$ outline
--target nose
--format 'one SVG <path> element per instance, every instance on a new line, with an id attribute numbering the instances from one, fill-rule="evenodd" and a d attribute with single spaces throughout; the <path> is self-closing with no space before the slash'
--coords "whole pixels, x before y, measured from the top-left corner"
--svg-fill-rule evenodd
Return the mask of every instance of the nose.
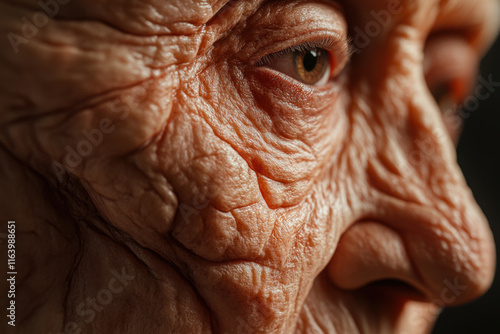
<path id="1" fill-rule="evenodd" d="M 327 272 L 334 284 L 343 289 L 356 289 L 375 281 L 393 279 L 406 282 L 421 292 L 427 300 L 444 306 L 461 304 L 481 296 L 490 286 L 494 276 L 495 258 L 493 238 L 486 219 L 473 197 L 456 162 L 454 146 L 444 124 L 438 107 L 428 90 L 422 74 L 421 57 L 408 44 L 390 55 L 391 59 L 384 58 L 382 62 L 390 65 L 373 69 L 364 68 L 362 77 L 369 77 L 368 81 L 363 82 L 368 88 L 358 90 L 366 102 L 363 111 L 351 110 L 364 114 L 363 118 L 373 133 L 366 146 L 372 148 L 364 163 L 363 176 L 366 180 L 366 189 L 357 194 L 357 200 L 365 204 L 364 210 L 342 236 L 331 261 L 327 267 Z"/>

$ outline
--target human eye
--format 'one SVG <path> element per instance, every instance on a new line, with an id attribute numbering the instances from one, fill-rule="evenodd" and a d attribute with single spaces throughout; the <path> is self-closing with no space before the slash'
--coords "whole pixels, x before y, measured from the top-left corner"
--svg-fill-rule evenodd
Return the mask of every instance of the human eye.
<path id="1" fill-rule="evenodd" d="M 333 38 L 322 38 L 324 39 L 306 41 L 301 44 L 292 46 L 274 53 L 265 56 L 256 63 L 256 66 L 263 66 L 281 73 L 290 77 L 304 84 L 308 85 L 321 87 L 327 84 L 329 80 L 336 76 L 341 70 L 344 65 L 347 51 L 348 46 L 342 44 Z"/>

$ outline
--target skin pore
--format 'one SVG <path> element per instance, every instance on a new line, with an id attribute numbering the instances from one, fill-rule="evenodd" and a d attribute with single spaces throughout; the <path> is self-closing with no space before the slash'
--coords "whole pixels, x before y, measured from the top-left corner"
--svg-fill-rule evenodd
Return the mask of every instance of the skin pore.
<path id="1" fill-rule="evenodd" d="M 475 78 L 475 67 L 497 32 L 498 3 L 493 0 L 403 0 L 399 1 L 365 0 L 218 1 L 214 0 L 129 1 L 75 0 L 58 6 L 55 14 L 28 39 L 1 39 L 0 120 L 0 212 L 3 220 L 16 220 L 17 293 L 17 324 L 11 333 L 428 333 L 441 306 L 463 304 L 483 294 L 491 284 L 495 265 L 493 240 L 487 223 L 457 165 L 453 143 L 459 135 L 458 115 L 440 111 L 443 96 L 461 102 Z M 1 0 L 0 32 L 23 36 L 25 17 L 31 20 L 40 8 L 35 1 Z M 328 54 L 327 79 L 305 84 L 293 65 L 294 57 L 311 49 Z M 380 32 L 367 34 L 368 44 L 355 37 L 377 22 Z M 390 14 L 382 25 L 373 15 L 382 11 Z M 445 85 L 445 95 L 434 92 Z"/>

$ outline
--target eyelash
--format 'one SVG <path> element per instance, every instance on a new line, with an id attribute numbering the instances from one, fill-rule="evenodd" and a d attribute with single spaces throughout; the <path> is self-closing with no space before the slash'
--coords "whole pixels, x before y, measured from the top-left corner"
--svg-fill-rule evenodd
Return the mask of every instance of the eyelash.
<path id="1" fill-rule="evenodd" d="M 270 54 L 265 56 L 255 63 L 255 66 L 263 66 L 271 64 L 272 60 L 273 60 L 283 55 L 295 52 L 305 52 L 318 49 L 323 49 L 329 51 L 342 51 L 348 60 L 353 53 L 352 50 L 350 38 L 346 43 L 341 42 L 337 39 L 329 37 L 326 37 L 321 39 L 307 41 L 299 45 L 295 45 L 277 52 Z"/>

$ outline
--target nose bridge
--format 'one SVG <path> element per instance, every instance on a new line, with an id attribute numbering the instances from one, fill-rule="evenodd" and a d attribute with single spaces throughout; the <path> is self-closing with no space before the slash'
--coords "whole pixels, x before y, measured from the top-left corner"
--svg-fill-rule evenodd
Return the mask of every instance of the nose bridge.
<path id="1" fill-rule="evenodd" d="M 373 134 L 374 157 L 369 161 L 369 174 L 388 173 L 392 175 L 390 180 L 382 175 L 374 175 L 375 179 L 384 180 L 413 188 L 412 194 L 408 195 L 413 202 L 429 205 L 437 201 L 446 203 L 451 207 L 458 206 L 456 194 L 468 190 L 461 172 L 456 163 L 455 149 L 441 116 L 441 112 L 427 88 L 422 68 L 423 58 L 422 52 L 416 43 L 406 42 L 404 46 L 398 42 L 398 48 L 385 59 L 386 68 L 379 68 L 371 71 L 371 77 L 365 82 L 364 95 L 368 95 L 368 104 L 372 106 L 367 117 L 372 126 Z M 394 185 L 386 185 L 391 189 Z"/>
<path id="2" fill-rule="evenodd" d="M 405 235 L 409 252 L 420 273 L 435 292 L 440 292 L 435 297 L 445 305 L 475 298 L 490 285 L 493 275 L 494 257 L 492 237 L 487 221 L 472 195 L 456 162 L 453 145 L 441 121 L 435 119 L 431 113 L 439 115 L 433 103 L 416 103 L 412 100 L 408 107 L 408 122 L 407 141 L 402 150 L 405 156 L 400 182 L 420 193 L 420 198 L 415 201 L 410 211 L 417 211 L 414 220 L 404 216 L 397 224 L 403 230 L 402 224 L 410 224 Z M 462 290 L 455 290 L 452 297 L 446 294 L 450 281 L 460 285 Z"/>
<path id="3" fill-rule="evenodd" d="M 404 155 L 402 174 L 403 177 L 419 186 L 428 197 L 424 204 L 433 205 L 444 203 L 449 209 L 453 211 L 459 208 L 459 198 L 463 198 L 463 194 L 470 193 L 456 161 L 455 147 L 446 129 L 441 116 L 441 112 L 427 90 L 419 88 L 410 91 L 410 95 L 405 99 L 406 109 L 405 119 L 401 122 L 407 125 L 397 130 L 401 132 L 401 149 Z"/>
<path id="4" fill-rule="evenodd" d="M 454 146 L 447 132 L 437 105 L 427 90 L 419 56 L 411 53 L 417 51 L 410 47 L 393 53 L 386 61 L 387 67 L 384 71 L 379 69 L 370 72 L 375 76 L 368 79 L 371 109 L 368 118 L 372 120 L 374 155 L 368 161 L 367 174 L 373 197 L 381 214 L 377 219 L 386 223 L 400 233 L 405 241 L 407 250 L 413 263 L 435 300 L 445 305 L 458 303 L 472 299 L 483 293 L 491 285 L 494 269 L 494 248 L 491 234 L 486 220 L 471 193 L 456 162 Z M 456 286 L 453 292 L 449 285 Z"/>
<path id="5" fill-rule="evenodd" d="M 423 54 L 420 37 L 415 29 L 402 25 L 375 53 L 379 55 L 378 60 L 384 65 L 375 67 L 369 72 L 367 81 L 363 83 L 364 87 L 360 90 L 369 100 L 368 104 L 372 106 L 368 112 L 373 131 L 374 161 L 380 164 L 392 174 L 397 174 L 399 181 L 414 186 L 415 195 L 413 201 L 428 204 L 444 201 L 451 209 L 460 207 L 458 199 L 469 192 L 462 174 L 456 162 L 455 148 L 443 120 L 440 109 L 427 88 L 423 68 Z M 374 164 L 368 164 L 375 170 Z M 418 195 L 425 193 L 425 197 Z"/>

